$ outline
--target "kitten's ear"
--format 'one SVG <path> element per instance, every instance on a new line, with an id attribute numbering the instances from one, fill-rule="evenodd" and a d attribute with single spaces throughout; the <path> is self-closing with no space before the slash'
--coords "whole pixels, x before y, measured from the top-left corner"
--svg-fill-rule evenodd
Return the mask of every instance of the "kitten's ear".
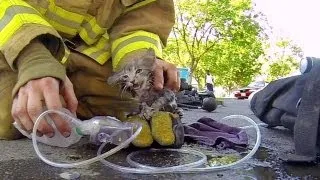
<path id="1" fill-rule="evenodd" d="M 152 67 L 154 65 L 156 58 L 155 51 L 153 49 L 149 48 L 146 53 L 145 57 L 143 59 L 146 61 L 143 61 L 144 65 L 148 67 Z"/>
<path id="2" fill-rule="evenodd" d="M 154 58 L 155 59 L 156 58 L 155 51 L 151 48 L 148 49 L 146 54 L 148 55 L 145 55 L 149 58 Z"/>
<path id="3" fill-rule="evenodd" d="M 115 73 L 111 75 L 107 80 L 107 84 L 112 85 L 114 85 L 118 82 L 119 78 L 119 74 L 117 73 Z"/>

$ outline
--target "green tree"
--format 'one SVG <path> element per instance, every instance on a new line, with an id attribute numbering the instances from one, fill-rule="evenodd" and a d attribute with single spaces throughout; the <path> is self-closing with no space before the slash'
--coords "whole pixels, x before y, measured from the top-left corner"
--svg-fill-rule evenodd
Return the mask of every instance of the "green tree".
<path id="1" fill-rule="evenodd" d="M 260 14 L 253 12 L 251 0 L 179 0 L 176 4 L 176 23 L 174 27 L 165 52 L 167 59 L 171 59 L 171 62 L 181 66 L 190 68 L 191 74 L 200 84 L 204 84 L 205 71 L 208 70 L 214 74 L 216 80 L 215 83 L 226 87 L 230 90 L 236 87 L 244 85 L 250 82 L 253 77 L 258 73 L 261 65 L 256 60 L 263 52 L 261 39 L 263 30 L 256 19 L 259 18 Z"/>
<path id="2" fill-rule="evenodd" d="M 267 76 L 267 81 L 272 81 L 280 78 L 285 77 L 297 71 L 299 65 L 299 61 L 303 58 L 303 52 L 301 48 L 290 40 L 281 38 L 281 39 L 274 44 L 268 46 L 266 56 L 263 57 L 266 68 L 265 72 L 264 72 Z"/>

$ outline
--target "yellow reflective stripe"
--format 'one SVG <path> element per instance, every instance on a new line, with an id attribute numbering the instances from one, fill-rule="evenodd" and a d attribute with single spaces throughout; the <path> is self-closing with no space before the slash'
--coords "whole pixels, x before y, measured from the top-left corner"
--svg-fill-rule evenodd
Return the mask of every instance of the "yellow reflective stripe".
<path id="1" fill-rule="evenodd" d="M 102 54 L 101 52 L 99 56 L 97 56 L 96 61 L 100 64 L 102 65 L 103 64 L 111 57 L 111 52 L 103 52 Z M 93 56 L 94 58 L 94 55 Z"/>
<path id="2" fill-rule="evenodd" d="M 86 55 L 92 58 L 98 62 L 100 64 L 104 64 L 111 56 L 109 40 L 109 37 L 107 33 L 105 33 L 96 44 L 90 47 L 82 49 L 81 51 Z"/>
<path id="3" fill-rule="evenodd" d="M 45 14 L 48 9 L 49 4 L 48 0 L 44 1 L 37 1 L 37 4 L 32 6 L 34 7 L 32 8 L 36 8 L 42 15 L 46 15 Z"/>
<path id="4" fill-rule="evenodd" d="M 59 22 L 61 24 L 67 26 L 71 28 L 78 29 L 80 27 L 80 23 L 78 23 L 70 19 L 66 19 L 61 17 L 54 13 L 50 11 L 46 11 L 46 14 L 45 14 L 47 18 L 53 21 L 54 20 L 55 22 Z"/>
<path id="5" fill-rule="evenodd" d="M 61 63 L 63 64 L 67 61 L 70 54 L 70 51 L 65 45 L 64 50 L 65 48 L 65 53 L 63 59 L 62 57 Z"/>
<path id="6" fill-rule="evenodd" d="M 47 21 L 42 18 L 38 11 L 26 3 L 22 1 L 12 0 L 8 1 L 6 0 L 2 0 L 0 3 L 0 9 L 2 9 L 2 11 L 0 11 L 0 48 L 6 44 L 9 39 L 13 37 L 16 32 L 23 26 L 27 24 L 36 24 L 51 27 L 51 26 Z M 69 53 L 70 53 L 68 49 L 65 46 L 65 52 L 64 56 L 62 60 L 63 64 L 67 59 Z"/>
<path id="7" fill-rule="evenodd" d="M 79 30 L 80 26 L 83 21 L 84 17 L 83 15 L 68 11 L 56 5 L 54 0 L 50 0 L 48 1 L 43 1 L 36 7 L 45 17 L 48 21 L 57 31 L 65 33 L 73 36 L 77 34 Z"/>
<path id="8" fill-rule="evenodd" d="M 112 51 L 111 49 L 112 55 L 113 67 L 116 68 L 122 59 L 125 55 L 136 50 L 152 48 L 154 50 L 157 57 L 162 58 L 162 45 L 159 36 L 155 34 L 144 31 L 137 31 L 127 36 L 120 38 L 113 42 L 112 47 Z"/>
<path id="9" fill-rule="evenodd" d="M 99 26 L 96 20 L 96 18 L 92 18 L 89 22 L 88 25 L 91 25 L 86 28 L 88 28 L 90 37 L 93 38 L 97 36 L 97 35 L 101 35 L 101 34 L 105 33 L 106 29 L 107 28 L 103 28 Z"/>
<path id="10" fill-rule="evenodd" d="M 105 39 L 109 39 L 109 34 L 107 32 L 102 35 Z"/>
<path id="11" fill-rule="evenodd" d="M 61 24 L 54 21 L 50 21 L 49 19 L 50 24 L 58 31 L 64 33 L 72 35 L 76 35 L 77 33 L 77 29 L 70 28 L 66 26 L 62 25 Z"/>
<path id="12" fill-rule="evenodd" d="M 83 53 L 90 56 L 91 54 L 100 50 L 100 49 L 94 46 L 92 47 L 87 48 L 82 51 Z"/>
<path id="13" fill-rule="evenodd" d="M 76 35 L 78 32 L 80 26 L 84 18 L 84 16 L 79 14 L 68 11 L 60 7 L 56 6 L 54 0 L 49 0 L 50 3 L 49 3 L 48 7 L 43 7 L 48 9 L 47 10 L 44 15 L 45 15 L 48 20 L 49 23 L 58 31 L 71 35 Z"/>
<path id="14" fill-rule="evenodd" d="M 46 13 L 47 9 L 45 8 L 40 7 L 36 7 L 37 10 L 43 15 Z"/>
<path id="15" fill-rule="evenodd" d="M 23 25 L 28 24 L 39 24 L 43 25 L 51 27 L 50 26 L 50 24 L 42 18 L 38 12 L 33 8 L 26 3 L 19 1 L 11 0 L 10 2 L 5 0 L 0 1 L 0 9 L 2 9 L 2 11 L 0 11 L 0 47 L 4 45 Z M 16 5 L 12 5 L 13 2 Z"/>
<path id="16" fill-rule="evenodd" d="M 75 23 L 81 24 L 84 18 L 84 16 L 80 14 L 68 11 L 60 7 L 55 5 L 55 0 L 50 0 L 49 9 L 52 12 L 63 18 L 72 19 L 72 21 L 77 22 Z"/>
<path id="17" fill-rule="evenodd" d="M 120 51 L 115 55 L 112 52 L 113 59 L 112 57 L 113 67 L 115 69 L 117 69 L 119 64 L 120 64 L 122 58 L 127 54 L 134 51 L 141 49 L 147 49 L 152 48 L 154 50 L 157 57 L 162 58 L 162 51 L 158 49 L 158 47 L 153 44 L 142 41 L 140 42 L 138 42 L 132 43 L 125 48 Z"/>
<path id="18" fill-rule="evenodd" d="M 155 40 L 159 42 L 160 43 L 161 43 L 160 40 L 159 36 L 153 33 L 148 32 L 144 31 L 140 30 L 142 31 L 137 31 L 133 32 L 130 34 L 126 36 L 120 38 L 116 40 L 112 43 L 112 52 L 118 47 L 120 43 L 122 43 L 131 38 L 139 36 L 150 37 L 150 38 Z"/>
<path id="19" fill-rule="evenodd" d="M 99 49 L 104 49 L 105 50 L 110 49 L 109 41 L 109 37 L 106 38 L 106 37 L 104 34 L 97 43 L 96 47 L 101 48 Z M 106 32 L 105 34 L 107 34 Z"/>
<path id="20" fill-rule="evenodd" d="M 0 11 L 0 30 L 4 28 L 13 18 L 13 17 L 18 14 L 16 12 L 27 14 L 38 14 L 38 12 L 33 9 L 29 7 L 18 5 L 16 6 L 10 6 L 4 11 Z"/>
<path id="21" fill-rule="evenodd" d="M 109 48 L 108 39 L 106 39 L 102 37 L 97 43 L 97 44 L 91 47 L 84 50 L 83 49 L 83 53 L 88 54 L 90 54 L 96 52 L 100 50 L 108 50 Z"/>
<path id="22" fill-rule="evenodd" d="M 106 28 L 103 28 L 99 26 L 96 20 L 97 19 L 91 16 L 89 16 L 85 18 L 85 22 L 83 24 L 79 34 L 82 39 L 89 45 L 93 44 L 100 38 L 102 34 L 106 32 Z"/>
<path id="23" fill-rule="evenodd" d="M 145 6 L 151 3 L 157 1 L 155 0 L 144 0 L 144 1 L 137 3 L 130 7 L 125 10 L 124 13 L 126 13 L 135 9 L 140 8 L 140 7 Z"/>
<path id="24" fill-rule="evenodd" d="M 122 49 L 127 47 L 126 46 L 132 43 L 141 41 L 144 42 L 149 43 L 155 45 L 159 49 L 161 49 L 161 45 L 157 39 L 149 38 L 151 37 L 141 36 L 137 36 L 126 40 L 119 44 L 116 48 L 111 51 L 116 54 Z"/>
<path id="25" fill-rule="evenodd" d="M 82 53 L 90 57 L 96 61 L 100 64 L 104 64 L 111 56 L 111 54 L 110 50 L 102 50 L 96 47 L 90 47 L 82 51 Z"/>

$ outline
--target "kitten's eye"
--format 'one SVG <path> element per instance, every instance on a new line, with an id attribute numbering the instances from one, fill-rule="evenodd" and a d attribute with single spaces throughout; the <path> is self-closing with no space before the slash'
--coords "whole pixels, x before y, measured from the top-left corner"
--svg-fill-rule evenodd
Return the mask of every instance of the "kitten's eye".
<path id="1" fill-rule="evenodd" d="M 142 69 L 138 69 L 137 68 L 136 73 L 138 73 L 142 72 Z"/>
<path id="2" fill-rule="evenodd" d="M 122 75 L 123 79 L 127 79 L 128 77 L 128 75 L 123 75 L 123 77 Z"/>

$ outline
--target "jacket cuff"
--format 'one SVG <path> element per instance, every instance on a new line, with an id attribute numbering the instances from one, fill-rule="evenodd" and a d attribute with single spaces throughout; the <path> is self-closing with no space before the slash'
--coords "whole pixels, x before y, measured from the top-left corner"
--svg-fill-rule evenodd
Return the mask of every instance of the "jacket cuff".
<path id="1" fill-rule="evenodd" d="M 162 48 L 163 46 L 161 41 L 158 35 L 149 32 L 143 31 L 136 31 L 126 36 L 119 38 L 112 42 L 112 46 L 111 50 L 112 56 L 112 60 L 113 68 L 115 71 L 119 69 L 128 55 L 129 55 L 136 52 L 137 51 L 143 50 L 150 49 L 150 48 L 154 50 L 156 56 L 161 59 L 162 57 Z"/>
<path id="2" fill-rule="evenodd" d="M 66 70 L 64 66 L 55 59 L 47 48 L 38 40 L 34 40 L 27 46 L 23 49 L 17 58 L 16 62 L 18 70 L 18 80 L 12 92 L 13 98 L 21 87 L 31 80 L 37 79 L 45 77 L 53 77 L 58 79 L 64 82 L 66 75 Z"/>

